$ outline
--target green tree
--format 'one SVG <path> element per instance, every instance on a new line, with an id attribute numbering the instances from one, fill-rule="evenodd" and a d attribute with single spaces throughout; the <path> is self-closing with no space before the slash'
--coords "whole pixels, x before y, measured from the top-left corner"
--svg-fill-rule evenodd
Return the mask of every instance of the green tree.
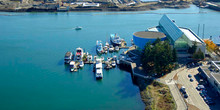
<path id="1" fill-rule="evenodd" d="M 192 47 L 190 47 L 189 46 L 188 53 L 193 54 L 196 52 L 197 46 L 197 42 L 194 42 Z"/>
<path id="2" fill-rule="evenodd" d="M 149 73 L 149 72 L 152 73 L 152 72 L 155 73 L 155 72 L 160 75 L 164 73 L 166 73 L 172 70 L 173 68 L 173 62 L 175 62 L 177 58 L 176 56 L 176 52 L 173 52 L 173 51 L 168 41 L 164 41 L 156 40 L 154 44 L 155 45 L 151 45 L 151 43 L 149 42 L 146 44 L 144 49 L 143 50 L 142 59 L 142 63 L 145 70 Z"/>
<path id="3" fill-rule="evenodd" d="M 204 54 L 201 50 L 200 48 L 197 53 L 196 51 L 193 55 L 193 59 L 198 60 L 203 60 L 204 58 Z"/>
<path id="4" fill-rule="evenodd" d="M 152 57 L 152 52 L 151 43 L 149 42 L 147 43 L 146 44 L 143 50 L 142 56 L 142 60 L 143 68 L 144 66 L 145 70 L 150 71 L 152 71 L 151 65 L 152 61 L 153 61 L 151 57 Z"/>
<path id="5" fill-rule="evenodd" d="M 176 62 L 177 60 L 177 53 L 175 48 L 173 48 L 172 57 L 173 55 L 173 62 Z"/>
<path id="6" fill-rule="evenodd" d="M 151 44 L 154 45 L 158 43 L 162 41 L 160 40 L 162 39 L 158 38 Z"/>

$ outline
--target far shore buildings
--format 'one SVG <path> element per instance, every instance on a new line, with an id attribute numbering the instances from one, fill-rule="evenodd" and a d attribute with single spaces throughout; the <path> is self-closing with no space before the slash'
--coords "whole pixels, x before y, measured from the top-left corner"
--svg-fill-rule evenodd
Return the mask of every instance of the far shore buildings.
<path id="1" fill-rule="evenodd" d="M 192 55 L 188 53 L 188 49 L 193 46 L 194 42 L 196 42 L 197 46 L 197 51 L 200 49 L 205 55 L 206 51 L 206 46 L 203 40 L 196 35 L 191 29 L 183 27 L 178 27 L 175 23 L 175 21 L 170 19 L 167 15 L 163 15 L 159 22 L 159 25 L 155 27 L 149 28 L 144 32 L 156 32 L 163 33 L 170 42 L 170 46 L 171 44 L 177 51 L 177 56 L 180 57 L 182 58 L 180 59 L 190 59 Z M 161 38 L 161 35 L 162 34 L 158 34 L 156 35 L 160 35 L 160 36 L 152 36 L 154 38 L 145 38 L 145 40 L 142 39 L 141 42 L 136 35 L 135 37 L 135 32 L 133 36 L 134 44 L 143 49 L 145 45 L 148 41 L 153 41 L 157 38 Z M 147 33 L 146 36 L 148 36 Z"/>

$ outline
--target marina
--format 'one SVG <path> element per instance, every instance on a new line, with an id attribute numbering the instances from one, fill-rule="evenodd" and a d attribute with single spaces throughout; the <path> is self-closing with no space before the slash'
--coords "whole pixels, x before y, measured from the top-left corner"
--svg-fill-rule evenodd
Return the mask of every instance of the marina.
<path id="1" fill-rule="evenodd" d="M 71 57 L 74 56 L 71 51 L 70 53 L 69 51 L 65 54 L 64 61 L 65 64 L 69 64 L 70 70 L 70 72 L 77 72 L 79 68 L 83 68 L 84 64 L 93 64 L 94 66 L 93 72 L 94 71 L 96 75 L 96 79 L 101 79 L 103 78 L 103 74 L 102 69 L 103 69 L 102 65 L 105 64 L 104 69 L 108 70 L 116 67 L 117 64 L 120 64 L 115 62 L 120 62 L 116 55 L 112 56 L 114 57 L 109 57 L 105 59 L 103 56 L 100 56 L 104 53 L 107 54 L 109 50 L 110 53 L 115 52 L 119 52 L 120 49 L 128 49 L 127 44 L 124 40 L 120 41 L 120 45 L 114 45 L 116 46 L 111 45 L 114 43 L 109 43 L 106 41 L 104 48 L 101 40 L 97 40 L 96 43 L 96 47 L 97 55 L 92 55 L 87 52 L 86 52 L 81 48 L 80 47 L 76 48 L 75 58 Z"/>

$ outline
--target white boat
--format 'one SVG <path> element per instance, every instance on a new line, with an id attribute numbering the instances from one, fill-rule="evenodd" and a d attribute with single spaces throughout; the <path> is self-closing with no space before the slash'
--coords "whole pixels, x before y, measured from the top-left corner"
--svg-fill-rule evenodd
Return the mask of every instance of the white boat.
<path id="1" fill-rule="evenodd" d="M 70 63 L 72 59 L 73 54 L 71 53 L 73 52 L 68 52 L 70 51 L 66 52 L 64 59 L 64 63 Z"/>
<path id="2" fill-rule="evenodd" d="M 121 39 L 116 33 L 114 34 L 110 34 L 110 40 L 113 45 L 121 45 L 121 43 L 123 39 Z"/>
<path id="3" fill-rule="evenodd" d="M 117 47 L 116 45 L 115 50 L 115 51 L 119 51 L 120 50 L 118 45 Z"/>
<path id="4" fill-rule="evenodd" d="M 83 28 L 79 26 L 77 26 L 76 28 L 75 26 L 75 30 L 81 30 Z"/>
<path id="5" fill-rule="evenodd" d="M 109 47 L 109 43 L 107 42 L 106 41 L 105 46 Z"/>
<path id="6" fill-rule="evenodd" d="M 97 40 L 96 44 L 96 48 L 97 52 L 101 54 L 101 53 L 105 52 L 103 50 L 102 42 Z"/>
<path id="7" fill-rule="evenodd" d="M 92 56 L 93 55 L 89 54 L 87 56 L 87 61 L 92 61 Z"/>
<path id="8" fill-rule="evenodd" d="M 114 62 L 115 61 L 117 60 L 117 56 L 115 54 L 113 57 Z"/>
<path id="9" fill-rule="evenodd" d="M 112 67 L 115 67 L 116 66 L 116 62 L 114 61 L 111 62 Z"/>
<path id="10" fill-rule="evenodd" d="M 114 49 L 113 45 L 110 45 L 109 48 L 109 52 L 113 52 L 114 50 Z"/>
<path id="11" fill-rule="evenodd" d="M 133 39 L 131 39 L 131 44 L 134 45 Z"/>
<path id="12" fill-rule="evenodd" d="M 75 60 L 78 61 L 82 60 L 83 54 L 83 49 L 79 47 L 79 48 L 76 49 L 76 51 Z"/>
<path id="13" fill-rule="evenodd" d="M 107 54 L 108 50 L 108 46 L 104 46 L 104 48 L 103 49 L 105 54 Z"/>
<path id="14" fill-rule="evenodd" d="M 107 61 L 110 62 L 111 60 L 111 58 L 109 57 L 107 57 Z"/>
<path id="15" fill-rule="evenodd" d="M 79 66 L 81 69 L 84 65 L 84 62 L 82 60 L 78 63 L 80 63 Z"/>
<path id="16" fill-rule="evenodd" d="M 76 67 L 75 68 L 75 63 L 76 62 L 72 61 L 70 63 L 70 71 L 73 72 L 74 71 Z"/>
<path id="17" fill-rule="evenodd" d="M 102 59 L 100 58 L 96 58 L 95 70 L 96 74 L 96 79 L 102 79 L 103 78 L 102 65 Z"/>

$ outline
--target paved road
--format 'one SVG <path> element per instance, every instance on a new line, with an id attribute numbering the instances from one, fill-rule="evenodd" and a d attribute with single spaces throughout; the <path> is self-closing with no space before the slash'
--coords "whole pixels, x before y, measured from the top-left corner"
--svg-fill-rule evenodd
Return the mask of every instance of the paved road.
<path id="1" fill-rule="evenodd" d="M 179 73 L 178 74 L 178 80 L 177 82 L 182 85 L 185 86 L 186 90 L 187 93 L 189 97 L 185 100 L 190 104 L 191 104 L 195 106 L 201 110 L 209 110 L 209 107 L 204 101 L 195 88 L 191 83 L 193 83 L 189 81 L 188 74 L 189 71 L 186 69 L 185 69 Z"/>

